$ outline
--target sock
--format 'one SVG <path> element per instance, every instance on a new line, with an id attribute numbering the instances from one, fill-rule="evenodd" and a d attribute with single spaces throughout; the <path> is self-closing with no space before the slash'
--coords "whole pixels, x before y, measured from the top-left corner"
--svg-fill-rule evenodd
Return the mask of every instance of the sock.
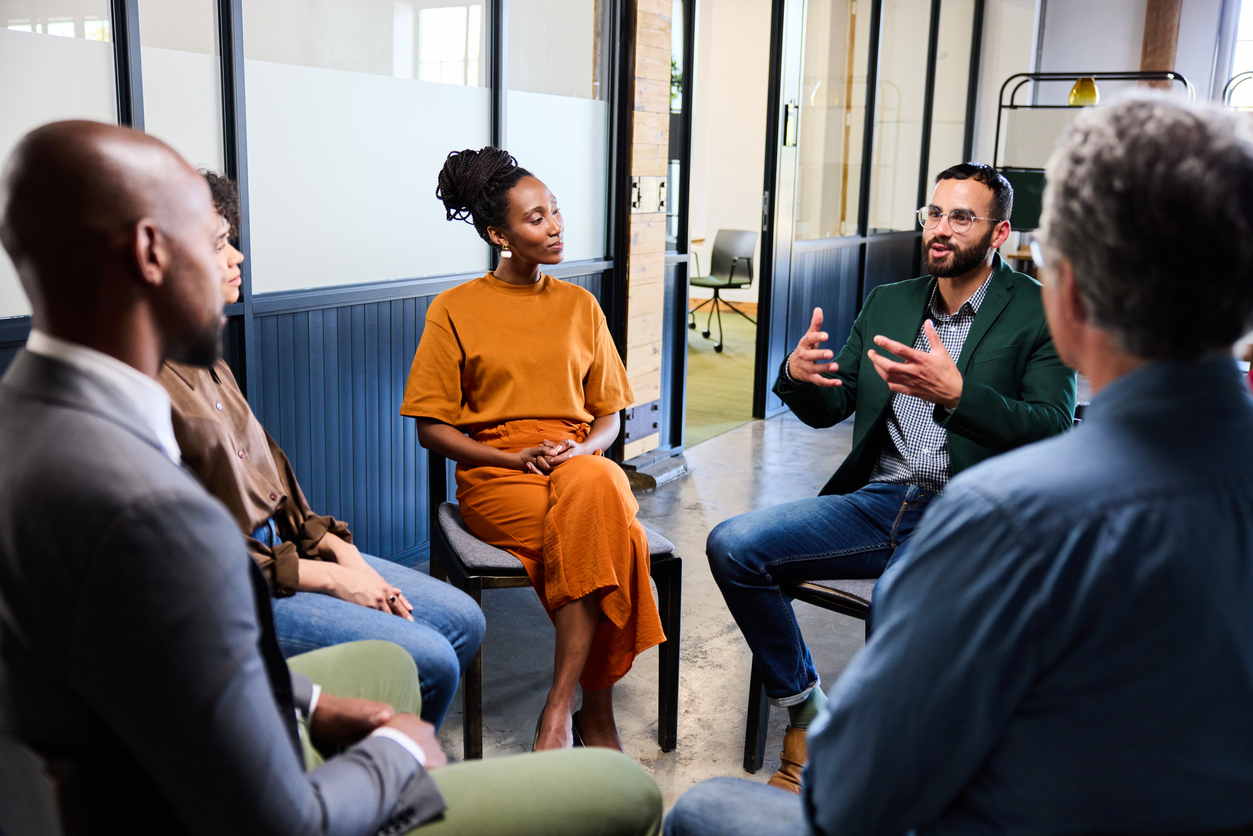
<path id="1" fill-rule="evenodd" d="M 819 686 L 815 686 L 810 692 L 805 702 L 788 707 L 791 727 L 799 729 L 806 729 L 819 715 L 826 706 L 828 701 L 826 695 Z"/>

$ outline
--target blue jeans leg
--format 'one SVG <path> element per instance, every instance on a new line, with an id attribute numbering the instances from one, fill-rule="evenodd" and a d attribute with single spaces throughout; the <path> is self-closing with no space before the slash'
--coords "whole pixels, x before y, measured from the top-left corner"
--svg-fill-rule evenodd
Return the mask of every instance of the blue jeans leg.
<path id="1" fill-rule="evenodd" d="M 414 622 L 318 593 L 302 592 L 272 601 L 279 644 L 285 657 L 349 641 L 376 639 L 394 642 L 411 654 L 418 668 L 422 700 L 421 717 L 439 727 L 452 702 L 461 674 L 477 652 L 485 630 L 485 618 L 471 597 L 422 573 L 376 557 L 362 555 L 383 578 L 401 590 L 414 608 Z"/>
<path id="2" fill-rule="evenodd" d="M 706 546 L 712 572 L 731 612 L 746 639 L 772 702 L 777 705 L 795 705 L 817 681 L 817 672 L 799 629 L 789 598 L 780 590 L 780 582 L 854 578 L 879 578 L 898 546 L 911 535 L 933 494 L 911 485 L 873 483 L 845 496 L 825 496 L 791 502 L 734 517 L 718 525 L 710 534 Z"/>
<path id="3" fill-rule="evenodd" d="M 737 778 L 722 777 L 704 781 L 682 795 L 665 819 L 664 836 L 804 836 L 810 831 L 805 823 L 801 798 L 785 790 Z"/>

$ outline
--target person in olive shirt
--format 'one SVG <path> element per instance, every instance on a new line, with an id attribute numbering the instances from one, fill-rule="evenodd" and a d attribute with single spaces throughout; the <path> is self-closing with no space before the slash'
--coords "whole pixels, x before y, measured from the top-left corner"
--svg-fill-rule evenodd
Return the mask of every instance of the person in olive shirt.
<path id="1" fill-rule="evenodd" d="M 810 327 L 783 364 L 773 390 L 801 420 L 813 427 L 829 427 L 855 413 L 853 449 L 817 497 L 762 509 L 724 521 L 709 534 L 707 552 L 713 574 L 752 651 L 771 703 L 790 710 L 781 769 L 769 782 L 796 793 L 805 756 L 805 730 L 827 702 L 781 581 L 878 577 L 914 529 L 927 506 L 953 475 L 991 456 L 1066 430 L 1072 425 L 1075 403 L 1075 374 L 1059 360 L 1046 325 L 1038 282 L 1009 268 L 996 252 L 1010 234 L 1012 187 L 993 167 L 967 162 L 939 173 L 930 204 L 917 212 L 923 229 L 922 256 L 930 275 L 876 288 L 868 297 L 838 358 L 823 346 L 822 311 L 815 309 Z"/>
<path id="2" fill-rule="evenodd" d="M 468 595 L 425 574 L 361 552 L 354 546 L 346 523 L 312 512 L 285 454 L 253 414 L 226 363 L 220 359 L 210 368 L 167 362 L 159 376 L 171 399 L 175 434 L 185 462 L 209 491 L 226 505 L 247 539 L 250 553 L 266 575 L 275 596 L 273 611 L 280 647 L 286 657 L 348 641 L 383 638 L 405 648 L 417 663 L 422 691 L 422 718 L 439 727 L 453 699 L 462 673 L 476 654 L 486 627 L 481 610 Z M 239 300 L 242 255 L 229 241 L 238 225 L 238 195 L 231 180 L 205 172 L 221 221 L 217 250 L 226 305 Z"/>

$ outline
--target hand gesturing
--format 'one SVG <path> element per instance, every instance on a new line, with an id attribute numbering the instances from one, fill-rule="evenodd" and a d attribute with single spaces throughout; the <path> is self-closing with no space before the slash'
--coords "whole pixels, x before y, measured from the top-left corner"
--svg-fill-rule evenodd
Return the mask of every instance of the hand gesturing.
<path id="1" fill-rule="evenodd" d="M 788 372 L 795 382 L 806 382 L 825 387 L 834 387 L 842 385 L 841 381 L 825 376 L 822 372 L 833 373 L 839 370 L 838 364 L 829 361 L 835 356 L 832 351 L 817 347 L 829 338 L 828 334 L 822 331 L 823 316 L 821 308 L 814 308 L 810 326 L 799 341 L 797 347 L 788 358 Z"/>
<path id="2" fill-rule="evenodd" d="M 963 379 L 954 362 L 943 345 L 930 319 L 924 323 L 924 332 L 931 347 L 931 352 L 923 352 L 880 335 L 874 337 L 875 344 L 901 358 L 900 362 L 893 361 L 871 349 L 867 353 L 880 377 L 886 382 L 892 392 L 915 396 L 922 400 L 954 409 L 962 394 Z"/>

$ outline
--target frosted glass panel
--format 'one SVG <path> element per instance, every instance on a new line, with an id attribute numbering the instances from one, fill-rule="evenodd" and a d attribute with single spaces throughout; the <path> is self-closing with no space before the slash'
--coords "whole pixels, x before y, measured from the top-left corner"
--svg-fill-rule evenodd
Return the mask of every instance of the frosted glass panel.
<path id="1" fill-rule="evenodd" d="M 607 24 L 603 17 L 608 4 L 589 0 L 509 0 L 508 88 L 506 108 L 506 146 L 522 165 L 546 183 L 559 202 L 565 224 L 566 261 L 606 256 L 608 160 L 605 51 L 604 36 Z"/>
<path id="2" fill-rule="evenodd" d="M 448 222 L 435 193 L 438 173 L 449 151 L 483 147 L 490 139 L 488 91 L 482 87 L 483 3 L 458 3 L 454 0 L 250 0 L 244 5 L 251 263 L 253 292 L 290 290 L 482 270 L 488 267 L 488 248 L 468 224 Z M 432 53 L 431 29 L 439 34 Z"/>
<path id="3" fill-rule="evenodd" d="M 607 105 L 602 101 L 510 90 L 507 101 L 509 150 L 523 166 L 545 183 L 557 199 L 564 221 L 565 261 L 604 257 L 607 216 Z"/>
<path id="4" fill-rule="evenodd" d="M 252 285 L 255 293 L 488 269 L 487 247 L 468 224 L 448 222 L 435 195 L 437 176 L 448 151 L 485 146 L 489 138 L 488 90 L 257 61 L 246 61 Z"/>
<path id="5" fill-rule="evenodd" d="M 109 4 L 106 0 L 65 2 L 61 0 L 0 0 L 0 78 L 6 83 L 0 83 L 0 164 L 6 161 L 17 141 L 29 130 L 54 120 L 81 118 L 116 124 L 117 112 Z M 0 317 L 28 315 L 31 311 L 8 256 L 0 248 Z"/>
<path id="6" fill-rule="evenodd" d="M 487 25 L 484 0 L 248 0 L 244 3 L 246 58 L 305 66 L 469 86 L 484 86 Z"/>
<path id="7" fill-rule="evenodd" d="M 881 18 L 875 136 L 873 152 L 869 226 L 871 233 L 915 229 L 922 145 L 921 140 L 930 18 L 922 3 L 903 0 L 883 0 Z"/>
<path id="8" fill-rule="evenodd" d="M 508 85 L 511 90 L 546 93 L 572 97 L 606 99 L 602 84 L 605 74 L 603 41 L 604 24 L 597 25 L 596 14 L 609 4 L 590 0 L 510 0 L 508 31 Z"/>
<path id="9" fill-rule="evenodd" d="M 216 8 L 214 0 L 139 0 L 139 7 L 145 126 L 146 132 L 167 142 L 194 166 L 221 172 L 224 166 L 219 60 L 217 56 Z"/>
<path id="10" fill-rule="evenodd" d="M 927 179 L 928 191 L 938 173 L 951 166 L 963 162 L 966 110 L 974 16 L 974 0 L 948 0 L 942 3 L 938 36 L 936 70 Z"/>

